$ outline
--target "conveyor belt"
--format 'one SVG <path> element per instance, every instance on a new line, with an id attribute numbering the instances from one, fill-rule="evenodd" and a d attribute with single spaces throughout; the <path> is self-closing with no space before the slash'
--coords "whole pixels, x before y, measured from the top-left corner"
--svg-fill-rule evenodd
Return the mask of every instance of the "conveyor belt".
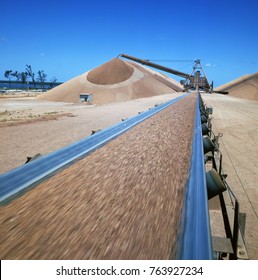
<path id="1" fill-rule="evenodd" d="M 120 135 L 134 126 L 152 116 L 188 95 L 189 94 L 185 94 L 168 102 L 125 121 L 91 136 L 81 140 L 66 147 L 49 154 L 27 164 L 0 175 L 0 203 L 4 201 L 33 186 L 47 177 L 52 175 L 53 173 L 83 157 Z"/>
<path id="2" fill-rule="evenodd" d="M 208 219 L 205 207 L 195 204 L 205 199 L 204 184 L 189 183 L 188 179 L 194 177 L 196 170 L 201 170 L 203 166 L 193 168 L 193 156 L 202 161 L 202 150 L 200 156 L 200 140 L 196 155 L 191 153 L 192 142 L 194 128 L 198 130 L 194 133 L 199 135 L 200 120 L 198 116 L 199 112 L 195 110 L 196 94 L 190 94 L 185 96 L 179 101 L 160 110 L 131 128 L 124 128 L 128 132 L 118 133 L 119 137 L 109 138 L 107 144 L 98 149 L 95 146 L 88 156 L 60 171 L 50 178 L 43 181 L 35 188 L 0 209 L 0 255 L 1 259 L 142 259 L 167 259 L 176 257 L 176 250 L 179 243 L 182 252 L 186 250 L 187 245 L 192 253 L 187 255 L 191 258 L 210 258 L 209 242 L 203 242 L 202 237 L 209 241 L 207 230 L 202 231 L 203 227 L 207 229 Z M 187 210 L 183 211 L 183 224 L 190 222 L 191 226 L 182 227 L 183 233 L 179 234 L 182 206 Z M 201 217 L 195 226 L 199 228 L 194 232 L 189 231 L 199 217 Z M 185 193 L 187 201 L 190 194 L 195 194 L 195 199 L 190 195 L 190 203 L 184 203 Z M 188 258 L 184 252 L 178 258 Z M 192 244 L 189 240 L 189 234 L 191 241 L 200 243 Z M 192 211 L 193 216 L 186 214 Z"/>

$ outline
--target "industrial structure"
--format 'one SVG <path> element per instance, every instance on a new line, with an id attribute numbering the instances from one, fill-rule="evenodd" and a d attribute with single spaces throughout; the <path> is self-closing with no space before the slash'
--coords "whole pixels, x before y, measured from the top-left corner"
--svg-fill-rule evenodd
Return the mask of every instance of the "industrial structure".
<path id="1" fill-rule="evenodd" d="M 206 74 L 201 64 L 200 59 L 195 60 L 191 75 L 157 64 L 153 63 L 148 60 L 144 60 L 125 54 L 121 54 L 121 57 L 164 71 L 184 78 L 186 79 L 180 81 L 184 88 L 185 91 L 193 90 L 199 92 L 200 106 L 199 105 L 201 126 L 203 138 L 202 140 L 206 173 L 206 179 L 208 199 L 218 198 L 223 217 L 225 232 L 225 238 L 219 237 L 213 237 L 213 252 L 218 253 L 217 258 L 222 260 L 225 256 L 231 259 L 246 259 L 248 256 L 243 236 L 245 226 L 244 217 L 242 220 L 241 216 L 245 216 L 245 214 L 239 212 L 239 202 L 228 184 L 226 180 L 227 174 L 224 174 L 222 166 L 222 155 L 219 149 L 219 138 L 223 136 L 221 133 L 215 135 L 212 130 L 211 116 L 213 111 L 212 107 L 206 107 L 201 97 L 200 92 L 213 93 L 228 94 L 228 92 L 220 91 L 213 91 L 213 82 L 209 84 Z"/>
<path id="2" fill-rule="evenodd" d="M 194 63 L 193 69 L 191 74 L 189 74 L 173 69 L 154 63 L 147 60 L 140 59 L 126 54 L 121 54 L 120 56 L 139 63 L 155 68 L 180 77 L 185 78 L 179 82 L 184 86 L 185 91 L 188 91 L 189 89 L 202 90 L 206 91 L 211 93 L 213 89 L 213 84 L 209 84 L 207 77 L 201 64 L 200 59 L 195 60 Z M 201 75 L 201 71 L 203 75 L 202 77 Z"/>

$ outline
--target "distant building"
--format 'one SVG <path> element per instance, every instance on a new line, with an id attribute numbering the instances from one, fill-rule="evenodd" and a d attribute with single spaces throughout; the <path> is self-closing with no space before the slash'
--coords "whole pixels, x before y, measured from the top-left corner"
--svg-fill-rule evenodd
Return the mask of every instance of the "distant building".
<path id="1" fill-rule="evenodd" d="M 83 102 L 90 102 L 94 99 L 93 98 L 92 94 L 87 93 L 83 93 L 81 94 L 80 95 L 80 101 Z"/>

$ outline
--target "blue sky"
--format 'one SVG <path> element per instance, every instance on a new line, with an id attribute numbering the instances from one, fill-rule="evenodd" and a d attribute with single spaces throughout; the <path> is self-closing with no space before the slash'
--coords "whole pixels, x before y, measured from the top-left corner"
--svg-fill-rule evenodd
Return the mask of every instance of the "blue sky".
<path id="1" fill-rule="evenodd" d="M 65 1 L 67 0 L 21 1 L 1 1 L 0 32 L 0 79 L 3 79 L 5 70 L 24 71 L 26 64 L 30 64 L 35 72 L 39 70 L 44 70 L 49 81 L 54 75 L 60 81 L 65 81 L 96 67 L 123 53 L 146 59 L 161 59 L 166 60 L 158 63 L 187 73 L 191 72 L 192 62 L 179 62 L 170 60 L 193 60 L 200 58 L 209 79 L 214 81 L 215 86 L 221 85 L 245 74 L 250 74 L 258 71 L 258 0 L 233 1 L 209 0 L 161 0 L 157 1 L 147 0 L 96 1 L 81 0 Z M 171 77 L 181 79 L 175 76 Z"/>

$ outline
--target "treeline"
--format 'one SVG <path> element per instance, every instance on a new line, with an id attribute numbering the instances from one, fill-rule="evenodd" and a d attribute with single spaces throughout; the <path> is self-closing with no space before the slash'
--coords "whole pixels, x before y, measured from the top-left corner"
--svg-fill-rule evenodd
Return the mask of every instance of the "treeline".
<path id="1" fill-rule="evenodd" d="M 4 77 L 8 79 L 11 84 L 12 78 L 15 78 L 17 82 L 20 82 L 24 84 L 28 83 L 29 79 L 30 80 L 30 84 L 32 83 L 34 86 L 35 89 L 39 84 L 43 89 L 45 84 L 47 80 L 47 74 L 43 71 L 45 70 L 39 70 L 38 72 L 34 73 L 34 71 L 32 69 L 31 65 L 26 65 L 25 71 L 20 72 L 11 70 L 6 70 L 4 74 Z M 50 83 L 54 84 L 57 83 L 57 79 L 58 78 L 54 77 L 50 80 Z"/>

